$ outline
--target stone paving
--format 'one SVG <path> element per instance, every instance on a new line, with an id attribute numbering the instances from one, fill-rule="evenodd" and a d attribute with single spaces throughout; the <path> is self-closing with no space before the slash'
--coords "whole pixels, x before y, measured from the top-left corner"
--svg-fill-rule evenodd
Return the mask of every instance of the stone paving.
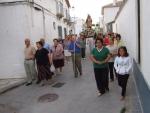
<path id="1" fill-rule="evenodd" d="M 82 61 L 83 67 L 83 76 L 76 78 L 75 79 L 73 75 L 72 64 L 71 62 L 66 65 L 62 74 L 60 74 L 54 77 L 52 81 L 47 82 L 46 86 L 42 86 L 34 84 L 30 86 L 27 86 L 23 85 L 13 90 L 4 93 L 0 95 L 0 113 L 120 113 L 121 109 L 126 106 L 126 112 L 124 113 L 142 113 L 141 111 L 137 93 L 134 84 L 133 79 L 131 76 L 129 79 L 129 83 L 127 89 L 127 97 L 125 101 L 120 101 L 120 88 L 118 87 L 117 80 L 113 81 L 115 82 L 110 82 L 109 87 L 110 85 L 110 91 L 100 97 L 97 96 L 96 91 L 96 85 L 93 70 L 92 64 L 88 60 L 84 60 Z M 49 99 L 53 98 L 48 96 L 53 94 L 54 95 L 58 95 L 57 99 L 53 101 L 39 102 L 40 97 Z M 63 84 L 59 87 L 54 87 L 52 86 L 57 86 L 56 83 L 61 83 Z M 42 96 L 47 95 L 44 97 Z M 4 81 L 3 84 L 5 84 Z"/>
<path id="2" fill-rule="evenodd" d="M 13 88 L 23 84 L 24 82 L 25 84 L 25 78 L 9 78 L 7 79 L 0 79 L 0 93 L 2 93 Z"/>

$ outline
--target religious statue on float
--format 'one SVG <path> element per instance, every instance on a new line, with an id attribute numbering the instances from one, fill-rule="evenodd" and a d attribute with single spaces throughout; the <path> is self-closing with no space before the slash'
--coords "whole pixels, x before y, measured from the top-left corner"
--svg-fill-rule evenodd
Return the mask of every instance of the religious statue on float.
<path id="1" fill-rule="evenodd" d="M 94 37 L 94 30 L 92 28 L 92 19 L 90 15 L 88 14 L 86 21 L 86 25 L 85 34 L 86 38 L 90 38 Z"/>
<path id="2" fill-rule="evenodd" d="M 87 28 L 91 28 L 92 26 L 92 19 L 90 15 L 88 15 L 86 21 Z"/>
<path id="3" fill-rule="evenodd" d="M 86 37 L 86 43 L 89 45 L 90 53 L 94 47 L 94 38 L 95 32 L 92 28 L 92 19 L 90 15 L 88 15 L 86 21 L 86 27 L 84 33 L 85 39 Z"/>

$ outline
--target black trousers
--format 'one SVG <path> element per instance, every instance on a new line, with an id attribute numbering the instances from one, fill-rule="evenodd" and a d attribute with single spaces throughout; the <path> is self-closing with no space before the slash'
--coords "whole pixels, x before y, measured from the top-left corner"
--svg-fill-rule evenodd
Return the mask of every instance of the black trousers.
<path id="1" fill-rule="evenodd" d="M 110 79 L 113 80 L 114 80 L 114 72 L 113 74 L 114 66 L 114 62 L 110 62 L 108 63 L 109 65 L 109 69 Z"/>
<path id="2" fill-rule="evenodd" d="M 85 48 L 81 48 L 81 54 L 82 58 L 85 58 Z"/>
<path id="3" fill-rule="evenodd" d="M 122 89 L 121 95 L 124 97 L 125 97 L 126 91 L 127 82 L 129 77 L 129 74 L 123 75 L 119 75 L 118 73 L 118 84 Z"/>
<path id="4" fill-rule="evenodd" d="M 109 90 L 109 86 L 108 75 L 108 68 L 94 68 L 94 71 L 96 83 L 98 89 L 100 93 L 103 93 L 101 94 L 105 93 L 106 90 Z"/>

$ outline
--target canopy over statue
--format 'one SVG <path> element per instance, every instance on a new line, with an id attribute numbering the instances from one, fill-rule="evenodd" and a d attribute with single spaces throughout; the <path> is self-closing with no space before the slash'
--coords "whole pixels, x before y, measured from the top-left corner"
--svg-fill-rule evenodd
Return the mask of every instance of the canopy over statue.
<path id="1" fill-rule="evenodd" d="M 90 15 L 88 14 L 86 21 L 87 28 L 91 28 L 92 26 L 92 19 Z"/>

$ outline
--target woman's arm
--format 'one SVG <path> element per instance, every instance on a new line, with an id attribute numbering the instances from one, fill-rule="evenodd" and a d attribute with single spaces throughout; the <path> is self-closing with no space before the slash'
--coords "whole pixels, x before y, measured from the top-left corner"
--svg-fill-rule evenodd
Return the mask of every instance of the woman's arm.
<path id="1" fill-rule="evenodd" d="M 99 64 L 101 64 L 101 62 L 96 60 L 93 55 L 89 55 L 91 56 L 89 57 L 92 62 Z"/>
<path id="2" fill-rule="evenodd" d="M 108 62 L 112 56 L 110 53 L 104 61 L 104 63 Z"/>
<path id="3" fill-rule="evenodd" d="M 129 64 L 129 65 L 127 69 L 127 72 L 129 72 L 133 66 L 133 59 L 129 57 L 129 62 L 128 60 Z"/>
<path id="4" fill-rule="evenodd" d="M 114 63 L 114 67 L 117 71 L 118 65 L 117 63 L 118 57 L 116 57 Z"/>
<path id="5" fill-rule="evenodd" d="M 81 45 L 77 42 L 75 42 L 76 46 L 80 48 L 81 48 Z"/>
<path id="6" fill-rule="evenodd" d="M 49 62 L 51 65 L 53 61 L 53 59 L 52 61 L 53 57 L 52 53 L 50 53 L 48 54 Z"/>

